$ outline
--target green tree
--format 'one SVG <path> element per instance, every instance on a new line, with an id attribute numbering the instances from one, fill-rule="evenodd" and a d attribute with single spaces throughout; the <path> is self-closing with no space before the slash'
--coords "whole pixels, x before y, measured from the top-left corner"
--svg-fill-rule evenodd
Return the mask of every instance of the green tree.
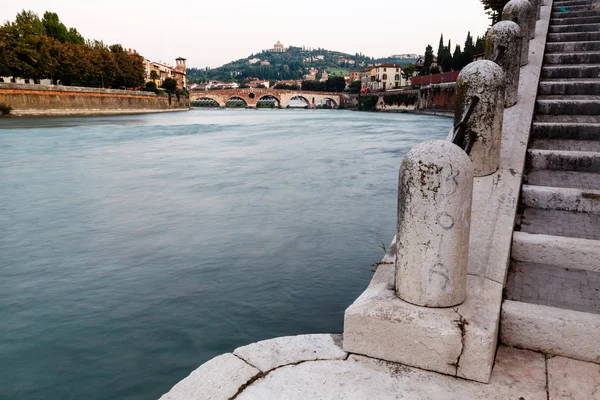
<path id="1" fill-rule="evenodd" d="M 430 73 L 430 69 L 433 62 L 433 49 L 431 45 L 427 45 L 424 58 L 424 62 L 419 74 L 420 76 L 429 75 Z"/>
<path id="2" fill-rule="evenodd" d="M 351 93 L 356 93 L 360 92 L 362 85 L 361 81 L 359 80 L 355 80 L 349 84 L 349 88 Z"/>
<path id="3" fill-rule="evenodd" d="M 444 72 L 452 70 L 452 65 L 453 57 L 451 51 L 451 42 L 449 39 L 448 45 L 444 47 L 442 60 L 438 59 L 438 64 L 442 69 Z"/>
<path id="4" fill-rule="evenodd" d="M 161 87 L 169 92 L 174 93 L 177 89 L 177 82 L 175 79 L 171 78 L 168 78 L 164 80 L 161 86 Z"/>
<path id="5" fill-rule="evenodd" d="M 510 0 L 480 0 L 484 7 L 484 9 L 489 17 L 492 25 L 500 21 L 502 11 L 504 7 L 508 2 Z"/>
<path id="6" fill-rule="evenodd" d="M 416 65 L 414 64 L 407 64 L 403 69 L 402 74 L 405 80 L 408 81 L 412 78 L 416 70 Z"/>
<path id="7" fill-rule="evenodd" d="M 342 92 L 345 88 L 346 85 L 344 77 L 339 76 L 335 76 L 333 77 L 329 77 L 326 82 L 326 90 L 332 92 Z"/>
<path id="8" fill-rule="evenodd" d="M 464 65 L 463 64 L 463 58 L 461 49 L 460 45 L 457 44 L 454 51 L 452 59 L 452 70 L 457 71 L 462 69 Z"/>
<path id="9" fill-rule="evenodd" d="M 66 27 L 60 20 L 57 14 L 52 12 L 47 12 L 44 13 L 42 21 L 47 35 L 63 43 L 67 42 L 68 35 L 68 31 Z"/>

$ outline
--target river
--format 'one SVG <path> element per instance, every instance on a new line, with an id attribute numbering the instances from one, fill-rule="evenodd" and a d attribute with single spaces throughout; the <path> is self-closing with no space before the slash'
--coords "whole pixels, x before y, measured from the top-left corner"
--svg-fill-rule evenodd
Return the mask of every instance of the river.
<path id="1" fill-rule="evenodd" d="M 407 114 L 362 113 L 336 110 L 200 110 L 190 112 L 113 117 L 0 119 L 0 399 L 156 399 L 206 360 L 245 344 L 269 338 L 307 333 L 342 333 L 344 309 L 365 289 L 372 275 L 371 265 L 382 257 L 381 243 L 389 244 L 395 230 L 398 170 L 402 157 L 412 146 L 426 139 L 444 138 L 451 127 L 451 119 Z"/>

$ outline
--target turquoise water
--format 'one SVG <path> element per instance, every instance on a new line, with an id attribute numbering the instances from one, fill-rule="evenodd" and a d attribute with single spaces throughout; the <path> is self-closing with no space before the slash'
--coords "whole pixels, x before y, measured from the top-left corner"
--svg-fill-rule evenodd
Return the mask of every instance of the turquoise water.
<path id="1" fill-rule="evenodd" d="M 195 110 L 185 113 L 89 118 L 0 119 L 0 399 L 152 399 L 160 396 L 207 359 L 245 344 L 277 336 L 325 332 L 343 332 L 343 310 L 364 290 L 372 275 L 370 265 L 382 258 L 381 242 L 389 243 L 395 228 L 397 173 L 402 157 L 413 145 L 429 138 L 444 138 L 451 127 L 451 119 L 415 115 L 297 110 Z"/>

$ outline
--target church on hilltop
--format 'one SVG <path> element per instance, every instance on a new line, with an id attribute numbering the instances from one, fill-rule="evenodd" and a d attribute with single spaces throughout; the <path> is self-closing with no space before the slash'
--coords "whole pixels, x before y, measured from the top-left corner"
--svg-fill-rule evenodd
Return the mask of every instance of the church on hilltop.
<path id="1" fill-rule="evenodd" d="M 278 40 L 277 42 L 272 49 L 269 50 L 272 52 L 285 52 L 286 50 L 286 49 L 282 43 Z"/>

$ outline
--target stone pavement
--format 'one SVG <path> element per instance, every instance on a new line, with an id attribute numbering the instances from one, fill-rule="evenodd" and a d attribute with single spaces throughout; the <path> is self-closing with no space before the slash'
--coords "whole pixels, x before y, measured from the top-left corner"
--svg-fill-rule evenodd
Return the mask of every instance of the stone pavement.
<path id="1" fill-rule="evenodd" d="M 600 399 L 600 365 L 503 346 L 498 349 L 495 364 L 489 384 L 481 384 L 407 366 L 343 352 L 340 346 L 341 335 L 303 335 L 262 341 L 215 358 L 200 367 L 163 396 L 161 400 L 346 400 L 388 400 L 396 399 L 419 400 L 482 400 L 557 400 L 561 399 L 584 400 Z"/>
<path id="2" fill-rule="evenodd" d="M 580 270 L 573 270 L 552 265 L 512 261 L 506 288 L 506 297 L 510 300 L 591 313 L 600 314 L 600 272 Z"/>

